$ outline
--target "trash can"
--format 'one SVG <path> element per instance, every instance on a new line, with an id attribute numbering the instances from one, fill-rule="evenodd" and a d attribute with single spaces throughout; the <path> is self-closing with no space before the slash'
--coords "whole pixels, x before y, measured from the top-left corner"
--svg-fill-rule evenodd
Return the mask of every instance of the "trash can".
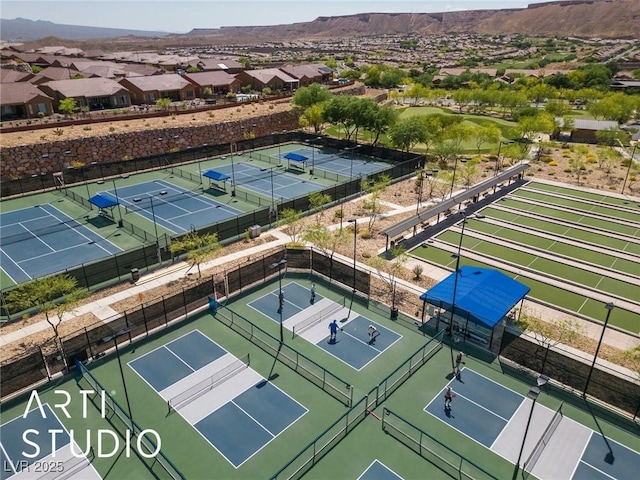
<path id="1" fill-rule="evenodd" d="M 138 269 L 136 268 L 132 268 L 131 271 L 131 278 L 133 283 L 137 282 L 140 278 L 140 274 Z"/>

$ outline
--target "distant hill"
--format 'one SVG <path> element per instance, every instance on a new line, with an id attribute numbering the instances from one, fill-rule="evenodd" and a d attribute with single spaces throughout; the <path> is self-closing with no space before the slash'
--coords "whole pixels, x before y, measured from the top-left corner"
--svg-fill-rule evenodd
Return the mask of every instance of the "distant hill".
<path id="1" fill-rule="evenodd" d="M 27 42 L 40 39 L 46 37 L 55 37 L 73 40 L 104 38 L 114 38 L 128 36 L 153 37 L 164 36 L 168 34 L 165 32 L 159 32 L 111 28 L 91 27 L 58 24 L 47 21 L 37 20 L 37 21 L 20 18 L 14 19 L 0 19 L 0 40 L 11 42 Z"/>
<path id="2" fill-rule="evenodd" d="M 186 34 L 169 34 L 158 32 L 60 25 L 49 22 L 20 19 L 10 20 L 0 20 L 0 39 L 7 41 L 22 41 L 27 43 L 28 39 L 41 39 L 45 37 L 56 37 L 66 46 L 86 49 L 97 48 L 108 50 L 135 48 L 141 45 L 151 48 L 163 46 L 190 46 L 206 44 L 258 43 L 272 41 L 319 40 L 346 37 L 407 34 L 430 35 L 463 33 L 499 35 L 521 34 L 527 35 L 593 38 L 617 38 L 640 39 L 640 0 L 565 0 L 561 1 L 530 4 L 527 8 L 494 10 L 477 10 L 435 13 L 368 13 L 331 17 L 319 17 L 309 22 L 270 26 L 226 27 L 211 29 L 195 29 Z M 157 44 L 153 38 L 163 37 Z"/>
<path id="3" fill-rule="evenodd" d="M 592 38 L 640 38 L 640 0 L 569 0 L 564 1 L 533 4 L 521 9 L 455 11 L 440 13 L 366 13 L 334 17 L 320 17 L 311 22 L 272 26 L 238 27 L 225 27 L 218 29 L 195 29 L 185 35 L 170 35 L 167 40 L 174 39 L 184 45 L 185 37 L 200 38 L 212 43 L 253 43 L 258 40 L 330 39 L 351 36 L 413 34 L 429 35 L 459 33 L 488 34 L 514 34 Z"/>

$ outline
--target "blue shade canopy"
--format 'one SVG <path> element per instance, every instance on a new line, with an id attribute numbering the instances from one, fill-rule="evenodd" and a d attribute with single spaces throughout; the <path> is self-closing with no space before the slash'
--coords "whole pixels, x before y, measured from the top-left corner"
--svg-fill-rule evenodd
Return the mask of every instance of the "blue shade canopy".
<path id="1" fill-rule="evenodd" d="M 89 198 L 89 202 L 94 205 L 101 209 L 113 207 L 118 205 L 118 201 L 115 200 L 108 196 L 106 196 L 101 194 L 97 194 Z"/>
<path id="2" fill-rule="evenodd" d="M 519 282 L 496 270 L 469 266 L 462 266 L 457 273 L 457 281 L 455 299 L 455 314 L 468 319 L 474 323 L 479 323 L 489 328 L 493 328 L 518 302 L 528 294 L 531 288 Z M 421 295 L 420 299 L 451 312 L 456 273 L 452 273 L 435 286 Z"/>
<path id="3" fill-rule="evenodd" d="M 216 181 L 225 181 L 230 179 L 231 177 L 227 175 L 220 172 L 218 172 L 214 170 L 209 170 L 207 171 L 206 171 L 202 174 L 204 177 L 212 179 Z"/>
<path id="4" fill-rule="evenodd" d="M 284 155 L 284 158 L 288 160 L 300 162 L 304 162 L 308 160 L 308 157 L 298 154 L 291 152 Z"/>

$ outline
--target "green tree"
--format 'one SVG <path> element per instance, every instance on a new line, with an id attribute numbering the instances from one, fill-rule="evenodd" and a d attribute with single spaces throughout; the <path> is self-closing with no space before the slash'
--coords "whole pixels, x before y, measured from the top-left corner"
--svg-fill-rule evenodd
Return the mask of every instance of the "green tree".
<path id="1" fill-rule="evenodd" d="M 620 144 L 626 142 L 628 135 L 626 132 L 617 127 L 613 127 L 607 129 L 596 131 L 596 140 L 599 145 L 615 146 Z"/>
<path id="2" fill-rule="evenodd" d="M 389 250 L 391 257 L 390 261 L 380 256 L 374 256 L 369 259 L 368 265 L 375 269 L 380 279 L 385 286 L 386 294 L 390 301 L 392 312 L 397 312 L 399 306 L 401 306 L 405 298 L 404 291 L 398 291 L 398 277 L 403 269 L 408 258 L 405 247 L 401 245 L 394 245 Z"/>
<path id="3" fill-rule="evenodd" d="M 380 201 L 380 196 L 391 183 L 391 177 L 386 174 L 381 174 L 376 177 L 363 180 L 362 189 L 367 194 L 362 203 L 362 207 L 369 214 L 368 229 L 370 234 L 373 230 L 374 225 L 382 211 L 382 207 Z"/>
<path id="4" fill-rule="evenodd" d="M 321 133 L 323 129 L 324 115 L 324 109 L 322 104 L 315 104 L 306 109 L 299 119 L 299 122 L 302 127 L 312 127 L 315 134 Z"/>
<path id="5" fill-rule="evenodd" d="M 292 243 L 297 243 L 301 234 L 304 230 L 304 226 L 302 223 L 302 212 L 296 210 L 288 207 L 281 212 L 277 223 L 278 227 L 282 227 L 283 232 L 289 236 Z"/>
<path id="6" fill-rule="evenodd" d="M 365 127 L 373 134 L 372 144 L 377 146 L 381 135 L 389 130 L 398 120 L 399 112 L 389 105 L 376 105 L 376 109 L 372 111 Z"/>
<path id="7" fill-rule="evenodd" d="M 324 212 L 326 207 L 332 200 L 331 196 L 328 194 L 320 192 L 313 192 L 309 194 L 309 210 L 317 210 L 317 224 L 322 222 Z"/>
<path id="8" fill-rule="evenodd" d="M 155 103 L 156 107 L 164 110 L 168 110 L 171 105 L 172 102 L 170 98 L 163 98 L 157 99 Z"/>
<path id="9" fill-rule="evenodd" d="M 181 238 L 177 239 L 172 239 L 170 246 L 170 252 L 174 255 L 182 254 L 186 252 L 187 258 L 187 262 L 190 266 L 189 270 L 195 266 L 198 271 L 198 276 L 201 277 L 201 271 L 200 266 L 204 261 L 214 258 L 222 249 L 217 233 L 209 233 L 199 234 L 196 232 L 190 232 Z"/>
<path id="10" fill-rule="evenodd" d="M 202 96 L 203 94 L 204 98 L 209 98 L 213 96 L 213 92 L 211 88 L 209 87 L 205 87 L 202 91 Z"/>
<path id="11" fill-rule="evenodd" d="M 64 353 L 59 336 L 59 327 L 63 319 L 63 315 L 74 308 L 77 303 L 84 295 L 83 291 L 78 288 L 77 280 L 66 273 L 52 276 L 40 278 L 21 284 L 5 295 L 5 302 L 9 311 L 23 311 L 35 308 L 45 315 L 45 320 L 52 328 L 54 335 L 54 343 L 57 349 Z M 55 311 L 56 315 L 52 315 Z"/>
<path id="12" fill-rule="evenodd" d="M 60 100 L 58 107 L 59 111 L 63 113 L 68 116 L 77 111 L 78 107 L 77 103 L 75 98 L 70 97 Z"/>
<path id="13" fill-rule="evenodd" d="M 347 244 L 350 238 L 347 229 L 341 229 L 337 228 L 332 230 L 320 223 L 316 223 L 302 233 L 302 238 L 305 242 L 309 242 L 330 260 L 330 278 L 332 278 L 332 273 L 334 259 L 334 255 L 337 249 Z"/>
<path id="14" fill-rule="evenodd" d="M 495 124 L 491 123 L 492 124 L 485 124 L 477 127 L 472 131 L 472 135 L 475 139 L 477 153 L 479 153 L 483 145 L 487 143 L 492 144 L 496 144 L 500 139 L 501 133 L 499 129 Z"/>
<path id="15" fill-rule="evenodd" d="M 302 87 L 297 90 L 292 99 L 292 104 L 296 107 L 302 110 L 305 110 L 313 106 L 327 101 L 331 99 L 333 95 L 327 88 L 317 83 L 313 83 L 307 87 Z"/>

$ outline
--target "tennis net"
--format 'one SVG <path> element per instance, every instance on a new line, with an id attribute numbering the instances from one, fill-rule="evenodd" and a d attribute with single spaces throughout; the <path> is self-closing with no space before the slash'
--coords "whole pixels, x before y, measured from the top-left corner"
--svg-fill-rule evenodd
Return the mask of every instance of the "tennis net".
<path id="1" fill-rule="evenodd" d="M 233 362 L 218 372 L 168 400 L 168 406 L 169 412 L 187 404 L 229 379 L 250 365 L 250 357 L 247 353 L 245 356 Z"/>
<path id="2" fill-rule="evenodd" d="M 522 468 L 530 472 L 533 468 L 541 455 L 544 449 L 549 442 L 553 434 L 562 420 L 563 416 L 562 410 L 563 402 L 559 407 L 538 442 L 525 462 Z"/>
<path id="3" fill-rule="evenodd" d="M 299 335 L 325 320 L 333 315 L 343 308 L 345 307 L 345 298 L 343 298 L 341 303 L 334 303 L 329 307 L 317 313 L 302 321 L 298 324 L 293 327 L 293 338 L 297 334 Z"/>
<path id="4" fill-rule="evenodd" d="M 200 175 L 194 174 L 177 167 L 173 167 L 171 172 L 175 175 L 177 175 L 182 178 L 186 179 L 194 183 L 198 184 L 202 183 Z"/>

